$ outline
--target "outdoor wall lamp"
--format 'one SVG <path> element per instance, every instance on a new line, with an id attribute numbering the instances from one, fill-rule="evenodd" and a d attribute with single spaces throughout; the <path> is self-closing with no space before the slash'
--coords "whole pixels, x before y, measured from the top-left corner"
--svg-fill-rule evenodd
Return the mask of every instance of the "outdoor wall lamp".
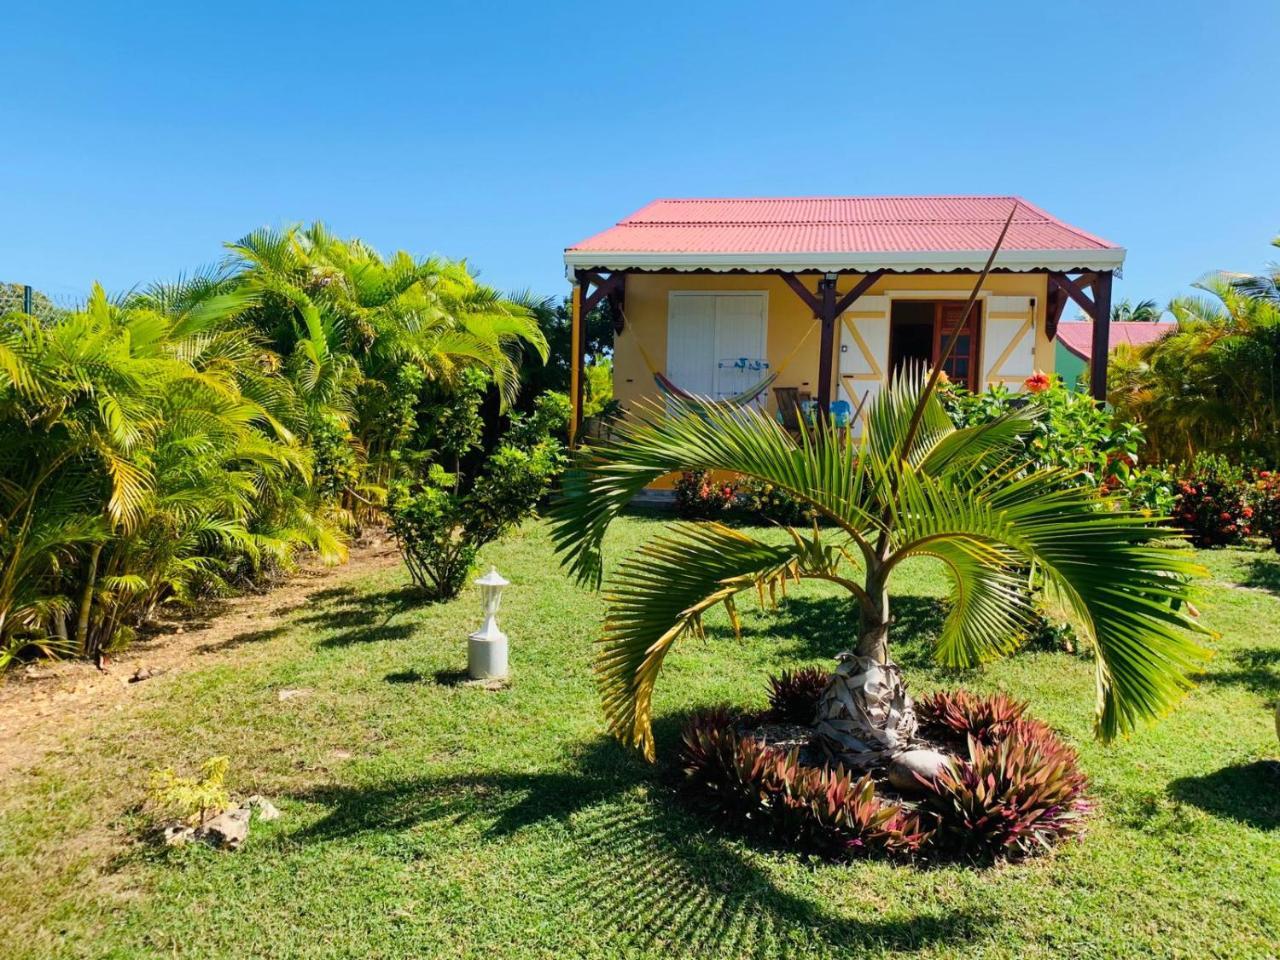
<path id="1" fill-rule="evenodd" d="M 508 675 L 508 639 L 495 622 L 503 589 L 510 583 L 500 575 L 494 566 L 488 573 L 475 581 L 481 592 L 484 622 L 480 629 L 469 636 L 468 653 L 468 674 L 473 679 L 505 679 Z"/>

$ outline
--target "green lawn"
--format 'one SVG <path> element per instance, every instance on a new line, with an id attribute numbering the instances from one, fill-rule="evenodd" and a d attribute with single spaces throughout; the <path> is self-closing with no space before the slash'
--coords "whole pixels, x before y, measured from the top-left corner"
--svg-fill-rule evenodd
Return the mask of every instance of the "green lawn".
<path id="1" fill-rule="evenodd" d="M 500 618 L 512 641 L 513 686 L 495 693 L 458 683 L 478 605 L 473 595 L 443 606 L 419 606 L 398 570 L 329 591 L 289 619 L 286 630 L 244 643 L 216 665 L 150 680 L 127 707 L 103 716 L 92 734 L 0 786 L 0 873 L 5 906 L 4 956 L 365 957 L 853 957 L 908 954 L 930 957 L 1274 956 L 1280 953 L 1280 779 L 1271 710 L 1280 694 L 1280 559 L 1248 550 L 1204 554 L 1216 580 L 1204 590 L 1204 620 L 1223 635 L 1204 681 L 1174 715 L 1130 741 L 1105 748 L 1091 741 L 1092 665 L 1068 654 L 1025 653 L 978 673 L 957 676 L 930 667 L 922 638 L 937 628 L 942 580 L 929 565 L 908 566 L 897 573 L 898 657 L 916 691 L 947 683 L 1010 691 L 1080 746 L 1099 809 L 1085 838 L 1038 862 L 987 869 L 950 866 L 924 870 L 879 862 L 827 866 L 736 839 L 674 805 L 666 773 L 636 760 L 604 737 L 588 664 L 602 609 L 599 597 L 567 584 L 554 562 L 544 528 L 535 524 L 483 554 L 512 580 Z M 735 642 L 720 614 L 709 620 L 708 642 L 685 642 L 669 660 L 657 696 L 659 750 L 668 754 L 684 711 L 719 701 L 759 706 L 766 674 L 791 665 L 824 662 L 855 629 L 843 600 L 819 588 L 805 589 L 773 614 L 744 609 L 744 639 Z M 145 822 L 137 811 L 150 769 L 169 764 L 190 767 L 218 752 L 231 754 L 231 789 L 268 794 L 285 816 L 257 825 L 245 848 L 232 856 L 197 847 L 167 853 L 136 839 Z M 654 531 L 655 521 L 633 517 L 611 534 L 612 559 Z M 310 691 L 281 703 L 283 687 Z"/>

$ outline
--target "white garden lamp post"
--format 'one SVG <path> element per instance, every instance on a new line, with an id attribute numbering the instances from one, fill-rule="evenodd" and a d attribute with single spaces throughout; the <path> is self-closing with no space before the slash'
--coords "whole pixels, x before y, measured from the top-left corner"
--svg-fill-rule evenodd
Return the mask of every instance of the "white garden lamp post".
<path id="1" fill-rule="evenodd" d="M 484 620 L 480 629 L 470 635 L 468 650 L 468 674 L 473 679 L 505 679 L 508 675 L 508 637 L 497 627 L 496 618 L 502 592 L 509 582 L 500 575 L 494 566 L 488 573 L 475 581 L 481 592 Z"/>

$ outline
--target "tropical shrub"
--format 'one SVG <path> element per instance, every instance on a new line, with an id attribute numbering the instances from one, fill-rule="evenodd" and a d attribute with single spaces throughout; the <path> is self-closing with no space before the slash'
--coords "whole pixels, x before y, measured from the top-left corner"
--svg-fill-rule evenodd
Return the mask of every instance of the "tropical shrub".
<path id="1" fill-rule="evenodd" d="M 1254 533 L 1267 538 L 1272 548 L 1280 552 L 1280 474 L 1266 470 L 1257 472 L 1248 494 L 1247 505 L 1252 511 L 1252 515 L 1249 519 Z"/>
<path id="2" fill-rule="evenodd" d="M 724 516 L 734 505 L 734 482 L 714 479 L 711 472 L 706 470 L 683 471 L 676 481 L 674 488 L 676 513 L 683 519 L 689 520 L 710 519 Z"/>
<path id="3" fill-rule="evenodd" d="M 1250 532 L 1253 509 L 1247 501 L 1243 470 L 1229 463 L 1224 456 L 1203 454 L 1197 456 L 1191 464 L 1183 469 L 1183 476 L 1177 485 L 1172 517 L 1177 524 L 1184 529 L 1193 543 L 1201 547 L 1225 546 L 1240 543 Z"/>
<path id="4" fill-rule="evenodd" d="M 845 859 L 868 853 L 907 854 L 916 851 L 928 838 L 917 819 L 895 804 L 883 802 L 876 794 L 874 781 L 867 775 L 856 779 L 841 766 L 815 768 L 800 764 L 796 751 L 786 752 L 736 732 L 734 716 L 722 708 L 696 714 L 683 729 L 678 762 L 684 773 L 683 790 L 694 804 L 743 828 L 764 835 L 798 850 L 833 859 Z"/>
<path id="5" fill-rule="evenodd" d="M 951 742 L 958 747 L 963 747 L 971 738 L 980 744 L 991 745 L 1005 739 L 1015 724 L 1024 718 L 1028 705 L 1001 694 L 982 696 L 963 690 L 937 691 L 916 700 L 916 709 L 920 718 L 922 731 Z"/>
<path id="6" fill-rule="evenodd" d="M 555 436 L 565 429 L 569 413 L 563 397 L 549 393 L 538 401 L 533 414 L 513 416 L 511 425 L 502 441 L 475 472 L 449 472 L 436 462 L 414 475 L 393 480 L 386 505 L 390 524 L 414 583 L 433 601 L 457 596 L 473 565 L 478 550 L 529 516 L 562 470 L 566 459 L 563 446 Z M 460 396 L 461 402 L 479 403 L 479 393 Z"/>
<path id="7" fill-rule="evenodd" d="M 794 671 L 788 670 L 777 676 L 770 677 L 768 681 L 769 715 L 771 719 L 781 722 L 804 724 L 811 724 L 814 720 L 819 700 L 829 680 L 828 672 L 816 667 L 805 667 Z"/>
<path id="8" fill-rule="evenodd" d="M 1143 439 L 1141 429 L 1134 423 L 1116 419 L 1086 394 L 1068 389 L 1058 377 L 1038 374 L 1042 381 L 1028 381 L 1028 391 L 1015 393 L 1002 385 L 994 385 L 979 394 L 949 383 L 939 394 L 945 408 L 959 429 L 989 423 L 1024 408 L 1037 411 L 1033 426 L 1021 439 L 1022 455 L 1031 470 L 1058 469 L 1078 473 L 1109 491 L 1129 486 Z"/>
<path id="9" fill-rule="evenodd" d="M 1020 859 L 1042 851 L 1052 844 L 1079 833 L 1090 805 L 1085 796 L 1087 782 L 1074 751 L 1056 737 L 1045 725 L 1034 720 L 1020 719 L 986 725 L 989 743 L 970 736 L 967 759 L 956 759 L 936 780 L 923 784 L 925 791 L 921 807 L 921 820 L 933 829 L 936 846 L 954 855 L 983 859 Z M 1008 713 L 1007 706 L 985 713 Z"/>
<path id="10" fill-rule="evenodd" d="M 0 320 L 0 582 L 0 650 L 33 648 L 100 657 L 126 641 L 161 603 L 227 587 L 225 578 L 242 564 L 289 563 L 297 550 L 313 549 L 337 560 L 344 550 L 341 532 L 310 495 L 311 457 L 294 432 L 300 421 L 290 385 L 272 371 L 264 347 L 237 323 L 249 297 L 157 290 L 113 304 L 97 286 L 84 310 L 62 313 L 50 324 L 17 314 Z"/>
<path id="11" fill-rule="evenodd" d="M 358 240 L 342 241 L 317 226 L 257 232 L 232 245 L 225 265 L 172 284 L 156 284 L 113 302 L 96 286 L 85 307 L 33 317 L 7 311 L 0 319 L 0 665 L 36 653 L 101 657 L 124 644 L 161 606 L 268 582 L 309 551 L 332 563 L 343 558 L 352 525 L 376 514 L 397 471 L 421 471 L 436 454 L 420 437 L 424 408 L 479 381 L 504 410 L 515 396 L 523 346 L 545 358 L 546 343 L 529 306 L 479 284 L 462 263 L 397 254 L 386 259 Z M 520 496 L 559 454 L 530 444 L 496 461 Z M 488 532 L 504 526 L 496 505 L 477 500 L 478 523 Z"/>
<path id="12" fill-rule="evenodd" d="M 733 510 L 751 520 L 763 520 L 789 526 L 808 525 L 820 520 L 821 514 L 810 505 L 793 497 L 782 487 L 769 482 L 746 476 L 738 478 L 734 485 Z"/>
<path id="13" fill-rule="evenodd" d="M 1160 517 L 1168 517 L 1172 515 L 1176 501 L 1177 479 L 1166 466 L 1147 466 L 1133 471 L 1130 475 L 1124 492 L 1129 503 L 1149 516 Z"/>
<path id="14" fill-rule="evenodd" d="M 1146 437 L 1148 458 L 1157 462 L 1191 461 L 1197 453 L 1221 454 L 1236 463 L 1280 464 L 1280 384 L 1280 306 L 1272 277 L 1244 278 L 1213 274 L 1196 284 L 1201 294 L 1176 299 L 1168 306 L 1178 325 L 1173 333 L 1139 348 L 1120 347 L 1109 358 L 1108 399 L 1120 419 L 1140 423 Z"/>
<path id="15" fill-rule="evenodd" d="M 935 781 L 921 781 L 922 798 L 916 810 L 878 795 L 873 776 L 855 777 L 839 764 L 816 766 L 801 763 L 799 751 L 772 747 L 739 728 L 744 722 L 722 706 L 695 714 L 683 729 L 677 760 L 684 775 L 681 790 L 690 803 L 743 829 L 766 836 L 793 849 L 839 860 L 866 853 L 939 855 L 985 860 L 1026 858 L 1080 832 L 1091 805 L 1086 796 L 1087 783 L 1075 753 L 1044 724 L 1026 716 L 1026 705 L 1002 695 L 982 696 L 960 690 L 936 692 L 918 701 L 923 732 L 949 745 L 956 757 Z"/>

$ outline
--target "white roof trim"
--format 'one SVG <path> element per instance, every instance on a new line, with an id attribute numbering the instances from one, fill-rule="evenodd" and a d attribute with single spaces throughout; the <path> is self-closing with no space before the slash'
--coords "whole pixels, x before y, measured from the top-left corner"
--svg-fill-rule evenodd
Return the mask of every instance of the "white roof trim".
<path id="1" fill-rule="evenodd" d="M 933 251 L 833 253 L 672 253 L 566 250 L 564 260 L 571 279 L 573 269 L 593 268 L 605 270 L 655 269 L 764 272 L 771 269 L 792 272 L 817 272 L 890 270 L 981 271 L 990 251 Z M 1016 271 L 1120 270 L 1127 252 L 1122 248 L 1093 248 L 1077 250 L 1009 250 L 998 253 L 994 267 Z"/>

